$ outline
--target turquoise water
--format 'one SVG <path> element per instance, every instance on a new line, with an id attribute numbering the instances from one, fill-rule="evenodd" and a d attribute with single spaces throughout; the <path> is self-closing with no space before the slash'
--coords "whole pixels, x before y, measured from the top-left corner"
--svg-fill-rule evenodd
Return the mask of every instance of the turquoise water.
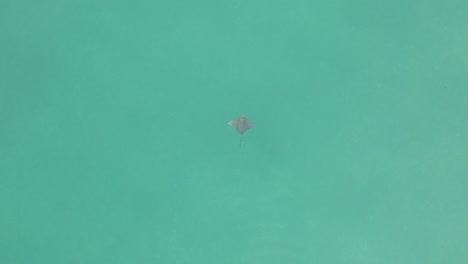
<path id="1" fill-rule="evenodd" d="M 25 1 L 3 0 L 0 9 L 0 264 L 67 263 L 237 263 L 253 264 L 294 263 L 468 263 L 468 33 L 468 1 L 324 1 L 285 0 L 219 1 Z M 244 114 L 258 126 L 244 134 L 241 148 L 238 133 L 226 123 Z"/>

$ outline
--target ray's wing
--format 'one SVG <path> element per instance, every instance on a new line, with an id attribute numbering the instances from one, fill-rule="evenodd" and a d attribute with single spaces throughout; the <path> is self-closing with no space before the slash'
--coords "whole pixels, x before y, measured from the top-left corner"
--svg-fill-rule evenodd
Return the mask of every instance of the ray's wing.
<path id="1" fill-rule="evenodd" d="M 227 123 L 230 125 L 235 128 L 236 128 L 237 124 L 238 126 L 239 121 L 240 120 L 237 119 L 233 120 Z"/>
<path id="2" fill-rule="evenodd" d="M 236 120 L 233 120 L 227 123 L 236 129 L 239 133 L 241 133 L 238 128 L 239 126 L 239 119 L 234 119 Z"/>
<path id="3" fill-rule="evenodd" d="M 247 119 L 245 119 L 244 124 L 245 122 L 244 126 L 248 129 L 247 130 L 252 128 L 256 126 L 256 124 Z"/>
<path id="4" fill-rule="evenodd" d="M 242 135 L 247 131 L 252 128 L 255 127 L 255 124 L 249 120 L 245 118 L 244 118 L 240 120 L 239 121 L 236 128 L 241 135 Z"/>

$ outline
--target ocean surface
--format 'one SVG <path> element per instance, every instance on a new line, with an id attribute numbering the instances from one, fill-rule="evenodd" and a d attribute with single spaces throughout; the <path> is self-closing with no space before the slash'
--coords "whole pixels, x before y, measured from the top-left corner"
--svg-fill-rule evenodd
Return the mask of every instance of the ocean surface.
<path id="1" fill-rule="evenodd" d="M 321 263 L 368 264 L 456 264 L 468 263 L 468 1 L 279 0 L 119 1 L 1 0 L 0 5 L 0 264 L 295 264 Z M 227 122 L 244 115 L 257 125 L 241 137 Z"/>

